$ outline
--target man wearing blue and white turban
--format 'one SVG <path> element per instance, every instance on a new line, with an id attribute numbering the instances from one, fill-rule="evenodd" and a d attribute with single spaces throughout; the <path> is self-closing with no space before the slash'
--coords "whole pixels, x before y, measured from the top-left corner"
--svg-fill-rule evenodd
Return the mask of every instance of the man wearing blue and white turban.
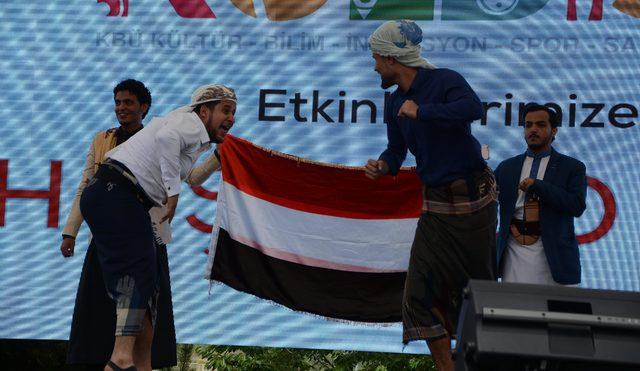
<path id="1" fill-rule="evenodd" d="M 372 52 L 381 56 L 393 57 L 400 63 L 409 67 L 431 69 L 437 68 L 421 56 L 421 51 L 422 31 L 418 25 L 411 21 L 392 21 L 385 23 L 376 30 L 370 37 L 369 42 Z"/>
<path id="2" fill-rule="evenodd" d="M 421 56 L 422 29 L 412 21 L 389 21 L 380 26 L 370 37 L 369 42 L 375 63 L 375 70 L 381 77 L 381 85 L 384 90 L 396 84 L 398 88 L 390 95 L 386 105 L 385 116 L 387 127 L 388 147 L 376 160 L 370 159 L 365 166 L 365 174 L 372 180 L 386 174 L 396 175 L 409 150 L 416 158 L 417 172 L 423 184 L 423 205 L 411 252 L 404 292 L 402 311 L 403 321 L 403 342 L 426 340 L 438 370 L 454 370 L 450 352 L 450 339 L 455 333 L 461 301 L 461 293 L 470 278 L 490 280 L 495 279 L 495 241 L 497 193 L 493 174 L 482 157 L 480 145 L 471 133 L 470 123 L 483 116 L 483 106 L 474 91 L 460 74 L 449 69 L 437 68 Z"/>

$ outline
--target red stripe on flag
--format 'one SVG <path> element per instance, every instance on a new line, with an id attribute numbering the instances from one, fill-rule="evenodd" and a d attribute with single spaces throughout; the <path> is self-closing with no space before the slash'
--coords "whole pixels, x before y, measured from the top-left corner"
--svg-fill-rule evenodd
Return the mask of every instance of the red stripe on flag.
<path id="1" fill-rule="evenodd" d="M 373 181 L 365 176 L 363 167 L 343 167 L 313 162 L 261 148 L 243 139 L 227 135 L 224 144 L 220 146 L 223 180 L 250 195 L 281 206 L 305 212 L 348 218 L 365 219 L 394 219 L 419 217 L 422 205 L 421 184 L 414 169 L 403 169 L 395 177 L 385 176 Z"/>

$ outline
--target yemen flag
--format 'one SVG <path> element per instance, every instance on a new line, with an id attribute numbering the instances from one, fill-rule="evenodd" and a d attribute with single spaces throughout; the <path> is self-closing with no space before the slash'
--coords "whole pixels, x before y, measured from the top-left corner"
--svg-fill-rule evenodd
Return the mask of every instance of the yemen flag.
<path id="1" fill-rule="evenodd" d="M 401 320 L 401 300 L 411 246 L 421 208 L 420 182 L 413 169 L 402 169 L 396 177 L 386 176 L 374 181 L 367 178 L 362 167 L 350 167 L 313 162 L 262 148 L 244 140 L 228 135 L 220 150 L 222 165 L 222 176 L 212 237 L 207 275 L 209 279 L 219 281 L 237 290 L 279 303 L 291 309 L 344 320 L 368 322 L 396 322 Z"/>

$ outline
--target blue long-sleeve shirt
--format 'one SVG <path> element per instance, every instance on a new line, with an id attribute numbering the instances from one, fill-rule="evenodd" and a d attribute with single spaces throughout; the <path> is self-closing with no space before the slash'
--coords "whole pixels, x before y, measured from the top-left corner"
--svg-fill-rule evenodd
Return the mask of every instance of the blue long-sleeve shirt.
<path id="1" fill-rule="evenodd" d="M 419 176 L 424 184 L 431 187 L 445 184 L 457 179 L 465 178 L 472 173 L 483 169 L 487 165 L 482 158 L 480 144 L 472 135 L 470 125 L 473 120 L 480 119 L 483 113 L 483 107 L 478 97 L 462 76 L 456 72 L 448 69 L 419 70 L 408 92 L 404 92 L 399 88 L 389 96 L 385 111 L 385 121 L 387 125 L 388 147 L 379 157 L 389 165 L 391 175 L 396 175 L 406 157 L 407 149 L 416 157 L 417 171 Z M 399 109 L 406 100 L 412 100 L 419 106 L 417 120 L 398 116 Z"/>

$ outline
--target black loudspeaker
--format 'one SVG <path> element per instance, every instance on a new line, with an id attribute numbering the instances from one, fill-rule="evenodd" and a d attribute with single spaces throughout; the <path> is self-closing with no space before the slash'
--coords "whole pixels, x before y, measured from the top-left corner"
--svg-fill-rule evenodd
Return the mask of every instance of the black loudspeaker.
<path id="1" fill-rule="evenodd" d="M 458 325 L 456 350 L 454 354 L 456 371 L 544 371 L 573 371 L 610 370 L 621 371 L 640 370 L 640 294 L 635 292 L 583 289 L 574 287 L 505 283 L 471 280 L 464 292 L 464 299 Z"/>

